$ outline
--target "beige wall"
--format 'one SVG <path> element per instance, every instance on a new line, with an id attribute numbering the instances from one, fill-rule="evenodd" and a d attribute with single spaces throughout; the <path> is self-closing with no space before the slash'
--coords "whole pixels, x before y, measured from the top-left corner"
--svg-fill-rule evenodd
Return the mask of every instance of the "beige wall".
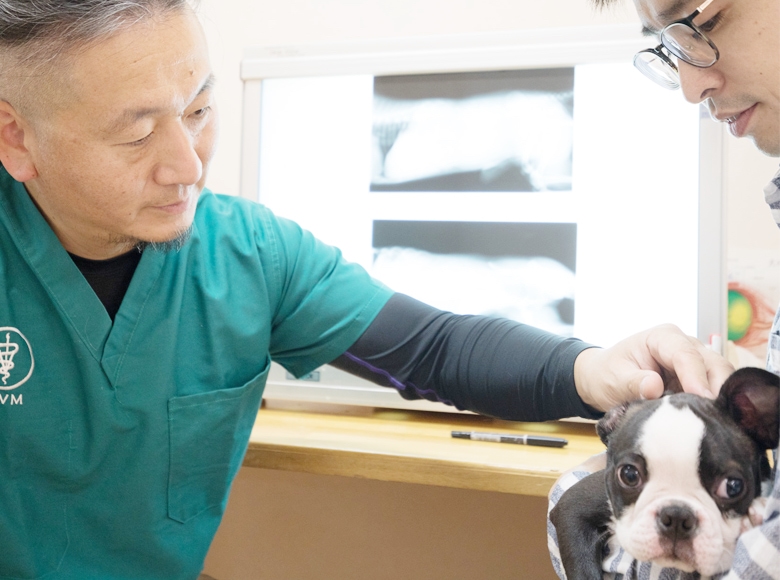
<path id="1" fill-rule="evenodd" d="M 778 168 L 778 159 L 765 156 L 757 151 L 750 140 L 743 139 L 737 140 L 729 136 L 724 143 L 724 155 L 727 161 L 723 171 L 724 185 L 726 193 L 726 219 L 725 227 L 727 234 L 729 282 L 750 293 L 754 309 L 755 333 L 738 342 L 738 348 L 731 344 L 728 353 L 729 357 L 736 366 L 763 366 L 766 357 L 767 327 L 771 324 L 775 310 L 780 302 L 780 231 L 774 222 L 764 200 L 763 189 Z"/>
<path id="2" fill-rule="evenodd" d="M 556 580 L 546 549 L 545 523 L 546 501 L 540 498 L 408 484 L 247 468 L 241 471 L 235 483 L 227 513 L 208 558 L 205 571 L 219 580 Z"/>

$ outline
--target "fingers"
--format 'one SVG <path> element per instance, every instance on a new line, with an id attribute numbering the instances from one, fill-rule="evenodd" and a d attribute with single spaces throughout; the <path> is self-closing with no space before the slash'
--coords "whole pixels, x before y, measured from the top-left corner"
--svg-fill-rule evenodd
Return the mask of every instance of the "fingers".
<path id="1" fill-rule="evenodd" d="M 650 356 L 662 367 L 676 376 L 683 390 L 687 392 L 707 397 L 713 399 L 713 392 L 709 384 L 708 375 L 703 354 L 696 347 L 687 336 L 674 326 L 666 325 L 648 330 L 647 343 Z"/>
<path id="2" fill-rule="evenodd" d="M 719 354 L 705 348 L 705 364 L 708 369 L 708 377 L 710 390 L 717 396 L 722 386 L 731 374 L 735 371 L 735 367 L 726 359 Z"/>
<path id="3" fill-rule="evenodd" d="M 749 509 L 748 515 L 751 524 L 755 527 L 760 526 L 764 520 L 764 514 L 768 498 L 764 497 L 759 497 L 754 500 Z"/>
<path id="4" fill-rule="evenodd" d="M 665 325 L 648 330 L 647 345 L 650 356 L 662 367 L 676 377 L 683 391 L 709 398 L 715 398 L 726 379 L 734 370 L 733 366 L 725 359 L 705 346 L 697 340 L 686 335 L 673 325 Z"/>
<path id="5" fill-rule="evenodd" d="M 579 466 L 580 469 L 588 472 L 589 473 L 594 473 L 598 471 L 602 470 L 606 468 L 606 452 L 605 452 L 592 456 L 589 458 Z"/>
<path id="6" fill-rule="evenodd" d="M 666 390 L 683 391 L 712 399 L 716 397 L 722 384 L 734 370 L 732 365 L 725 359 L 673 325 L 662 325 L 648 330 L 623 340 L 608 349 L 589 349 L 582 352 L 575 361 L 575 385 L 580 396 L 586 404 L 603 411 L 623 402 L 640 398 L 649 399 L 659 398 Z"/>

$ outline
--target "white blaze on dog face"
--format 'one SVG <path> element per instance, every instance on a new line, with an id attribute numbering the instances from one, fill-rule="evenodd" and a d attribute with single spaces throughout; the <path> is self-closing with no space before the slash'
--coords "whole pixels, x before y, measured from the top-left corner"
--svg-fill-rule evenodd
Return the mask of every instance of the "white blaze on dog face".
<path id="1" fill-rule="evenodd" d="M 652 415 L 648 417 L 638 435 L 636 451 L 644 460 L 645 470 L 641 492 L 634 502 L 626 504 L 614 524 L 616 536 L 621 546 L 636 559 L 675 567 L 689 572 L 696 570 L 705 575 L 711 575 L 729 568 L 732 560 L 734 546 L 743 518 L 722 513 L 708 491 L 702 485 L 699 469 L 701 449 L 707 431 L 704 421 L 686 406 L 677 407 L 666 398 Z M 689 537 L 673 540 L 661 533 L 658 514 L 664 509 L 682 509 L 693 515 L 695 528 Z M 620 469 L 621 459 L 617 458 L 616 469 Z"/>

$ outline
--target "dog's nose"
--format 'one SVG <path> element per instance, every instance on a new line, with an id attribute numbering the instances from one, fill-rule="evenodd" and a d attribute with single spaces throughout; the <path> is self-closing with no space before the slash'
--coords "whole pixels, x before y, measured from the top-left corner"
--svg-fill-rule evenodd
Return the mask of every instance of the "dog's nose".
<path id="1" fill-rule="evenodd" d="M 676 504 L 663 507 L 658 513 L 657 523 L 660 533 L 665 536 L 673 540 L 687 539 L 693 536 L 696 531 L 698 525 L 698 521 L 694 513 L 688 506 Z"/>

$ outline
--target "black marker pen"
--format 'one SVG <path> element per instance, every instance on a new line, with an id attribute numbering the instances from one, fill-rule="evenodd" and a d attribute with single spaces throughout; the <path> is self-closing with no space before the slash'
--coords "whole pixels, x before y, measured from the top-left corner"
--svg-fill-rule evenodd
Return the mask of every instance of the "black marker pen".
<path id="1" fill-rule="evenodd" d="M 453 438 L 457 438 L 468 439 L 478 441 L 485 441 L 503 443 L 509 443 L 526 445 L 562 448 L 569 442 L 562 438 L 534 435 L 517 435 L 477 432 L 455 431 L 451 432 Z"/>

